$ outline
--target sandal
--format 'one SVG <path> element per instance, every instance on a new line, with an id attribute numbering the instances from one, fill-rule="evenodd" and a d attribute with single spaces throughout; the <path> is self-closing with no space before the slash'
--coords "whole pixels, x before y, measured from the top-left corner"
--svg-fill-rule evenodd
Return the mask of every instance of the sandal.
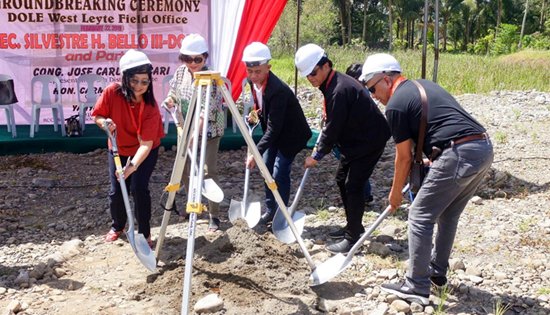
<path id="1" fill-rule="evenodd" d="M 208 229 L 210 232 L 214 232 L 218 230 L 221 223 L 219 219 L 214 217 L 211 217 L 209 221 Z"/>
<path id="2" fill-rule="evenodd" d="M 117 240 L 123 232 L 123 230 L 119 231 L 115 231 L 111 229 L 107 234 L 105 237 L 105 242 L 113 242 Z"/>
<path id="3" fill-rule="evenodd" d="M 147 239 L 147 242 L 150 248 L 153 249 L 153 242 L 151 238 L 151 237 L 150 235 Z"/>

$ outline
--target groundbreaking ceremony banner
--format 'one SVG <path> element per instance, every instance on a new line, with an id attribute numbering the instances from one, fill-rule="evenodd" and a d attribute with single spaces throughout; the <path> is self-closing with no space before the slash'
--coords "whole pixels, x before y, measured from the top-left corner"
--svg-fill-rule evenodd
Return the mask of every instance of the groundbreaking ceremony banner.
<path id="1" fill-rule="evenodd" d="M 85 94 L 86 90 L 78 91 L 76 82 L 79 76 L 85 74 L 97 74 L 107 79 L 107 84 L 120 81 L 121 74 L 118 65 L 119 58 L 129 49 L 140 50 L 147 54 L 153 65 L 153 80 L 155 97 L 160 104 L 167 94 L 163 89 L 163 78 L 172 75 L 180 64 L 178 58 L 181 41 L 187 34 L 198 33 L 209 42 L 209 64 L 212 70 L 218 71 L 232 82 L 232 97 L 237 100 L 241 91 L 241 83 L 246 76 L 245 67 L 241 61 L 243 48 L 253 41 L 267 42 L 286 4 L 287 0 L 0 0 L 0 74 L 7 74 L 13 78 L 18 104 L 15 109 L 16 124 L 31 124 L 31 81 L 34 76 L 46 74 L 57 76 L 61 82 L 62 88 L 53 92 L 61 95 L 65 118 L 78 114 L 78 94 Z M 52 123 L 51 110 L 42 110 L 40 124 Z M 87 123 L 92 123 L 89 109 L 87 113 Z M 0 124 L 5 124 L 5 116 L 0 114 Z"/>
<path id="2" fill-rule="evenodd" d="M 101 75 L 110 83 L 120 81 L 121 74 L 118 67 L 118 59 L 129 49 L 137 49 L 147 54 L 154 67 L 153 71 L 155 95 L 158 101 L 164 98 L 165 94 L 162 90 L 162 81 L 165 76 L 174 73 L 179 64 L 178 57 L 180 44 L 185 34 L 198 33 L 209 39 L 209 13 L 210 1 L 171 0 L 0 0 L 0 73 L 13 77 L 17 97 L 19 101 L 15 111 L 16 124 L 31 124 L 31 77 L 45 74 L 57 76 L 61 82 L 61 89 L 53 92 L 61 95 L 65 118 L 78 114 L 77 94 L 86 92 L 77 90 L 76 80 L 80 75 L 89 73 Z M 40 123 L 50 123 L 52 119 L 51 110 L 42 110 Z M 1 118 L 0 123 L 6 123 L 3 114 Z M 91 123 L 88 110 L 87 122 Z"/>

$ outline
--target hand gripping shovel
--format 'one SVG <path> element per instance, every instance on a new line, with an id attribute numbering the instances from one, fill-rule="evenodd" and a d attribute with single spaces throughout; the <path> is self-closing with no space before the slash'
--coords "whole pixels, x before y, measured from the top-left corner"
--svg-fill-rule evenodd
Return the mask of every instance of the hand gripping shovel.
<path id="1" fill-rule="evenodd" d="M 356 251 L 361 247 L 364 242 L 388 215 L 392 207 L 388 206 L 372 225 L 354 245 L 346 256 L 340 253 L 334 256 L 318 266 L 313 272 L 310 279 L 315 281 L 314 282 L 313 286 L 322 284 L 332 279 L 348 268 L 352 264 L 352 259 Z"/>
<path id="2" fill-rule="evenodd" d="M 128 221 L 128 229 L 126 233 L 127 238 L 135 254 L 143 265 L 149 270 L 153 272 L 156 271 L 156 260 L 155 256 L 143 234 L 135 232 L 134 225 L 134 218 L 132 210 L 130 206 L 129 199 L 124 176 L 124 172 L 118 150 L 116 139 L 116 129 L 114 133 L 110 133 L 109 126 L 112 122 L 110 119 L 106 119 L 103 126 L 104 131 L 106 132 L 111 142 L 114 161 L 118 175 Z"/>
<path id="3" fill-rule="evenodd" d="M 246 167 L 245 173 L 245 177 L 243 198 L 242 202 L 231 199 L 230 206 L 228 212 L 229 221 L 234 224 L 239 219 L 244 219 L 249 227 L 252 228 L 257 225 L 261 217 L 261 206 L 260 202 L 248 202 L 249 179 L 250 169 Z M 259 119 L 255 111 L 251 111 L 249 115 L 245 119 L 245 124 L 247 125 L 249 134 L 252 138 L 253 131 L 259 123 Z M 253 121 L 252 126 L 247 122 L 249 118 Z"/>
<path id="4" fill-rule="evenodd" d="M 310 172 L 310 168 L 305 170 L 305 171 L 299 187 L 292 203 L 288 209 L 288 212 L 294 223 L 299 234 L 301 235 L 303 231 L 305 223 L 305 213 L 302 211 L 296 211 L 297 206 L 300 199 L 302 195 L 304 186 Z M 282 212 L 278 207 L 273 220 L 272 226 L 272 230 L 277 239 L 285 244 L 289 244 L 295 242 L 296 240 Z M 319 143 L 322 134 L 322 130 L 318 136 L 315 145 Z"/>

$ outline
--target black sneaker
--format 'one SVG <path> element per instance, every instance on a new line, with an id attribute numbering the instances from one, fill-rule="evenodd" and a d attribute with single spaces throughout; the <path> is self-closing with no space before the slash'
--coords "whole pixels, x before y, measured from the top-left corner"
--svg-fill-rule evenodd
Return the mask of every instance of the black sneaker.
<path id="1" fill-rule="evenodd" d="M 421 294 L 416 292 L 411 288 L 407 286 L 405 281 L 402 281 L 398 283 L 387 283 L 381 285 L 381 289 L 386 292 L 393 294 L 409 302 L 415 302 L 419 304 L 424 306 L 429 304 L 429 294 Z"/>
<path id="2" fill-rule="evenodd" d="M 343 254 L 347 254 L 350 250 L 354 244 L 348 240 L 344 239 L 340 241 L 340 242 L 329 245 L 326 246 L 326 250 L 334 254 L 339 254 L 339 253 Z"/>
<path id="3" fill-rule="evenodd" d="M 436 287 L 441 287 L 446 285 L 447 284 L 447 280 L 446 276 L 431 276 L 430 279 L 433 285 L 438 286 Z"/>
<path id="4" fill-rule="evenodd" d="M 336 231 L 328 233 L 329 238 L 334 239 L 343 239 L 345 235 L 345 229 L 343 228 Z"/>
<path id="5" fill-rule="evenodd" d="M 372 203 L 374 200 L 373 196 L 371 195 L 367 196 L 365 196 L 365 203 L 368 204 Z"/>
<path id="6" fill-rule="evenodd" d="M 268 225 L 273 220 L 275 213 L 275 212 L 266 211 L 263 215 L 262 213 L 259 223 L 263 225 Z"/>

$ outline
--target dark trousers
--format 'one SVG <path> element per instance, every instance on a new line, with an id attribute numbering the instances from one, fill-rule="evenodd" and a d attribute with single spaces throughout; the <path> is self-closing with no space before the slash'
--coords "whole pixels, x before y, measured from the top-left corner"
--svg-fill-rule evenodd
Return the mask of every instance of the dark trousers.
<path id="1" fill-rule="evenodd" d="M 357 241 L 365 230 L 362 223 L 362 219 L 365 208 L 365 196 L 364 191 L 365 183 L 371 175 L 384 150 L 382 148 L 380 151 L 349 161 L 345 159 L 340 160 L 336 175 L 336 182 L 339 188 L 341 197 L 344 205 L 347 223 L 345 230 L 345 238 L 353 243 Z"/>
<path id="2" fill-rule="evenodd" d="M 126 186 L 133 197 L 134 205 L 134 214 L 138 224 L 138 233 L 142 233 L 146 239 L 150 236 L 151 198 L 149 188 L 149 181 L 156 164 L 158 157 L 158 147 L 151 150 L 149 154 L 136 171 L 125 180 Z M 115 173 L 116 169 L 113 158 L 113 154 L 110 150 L 108 156 L 110 185 L 109 196 L 109 203 L 112 220 L 112 229 L 116 231 L 120 231 L 124 229 L 127 220 L 127 216 L 120 184 L 117 179 Z M 129 157 L 125 156 L 120 156 L 122 165 L 126 165 L 127 161 Z"/>

